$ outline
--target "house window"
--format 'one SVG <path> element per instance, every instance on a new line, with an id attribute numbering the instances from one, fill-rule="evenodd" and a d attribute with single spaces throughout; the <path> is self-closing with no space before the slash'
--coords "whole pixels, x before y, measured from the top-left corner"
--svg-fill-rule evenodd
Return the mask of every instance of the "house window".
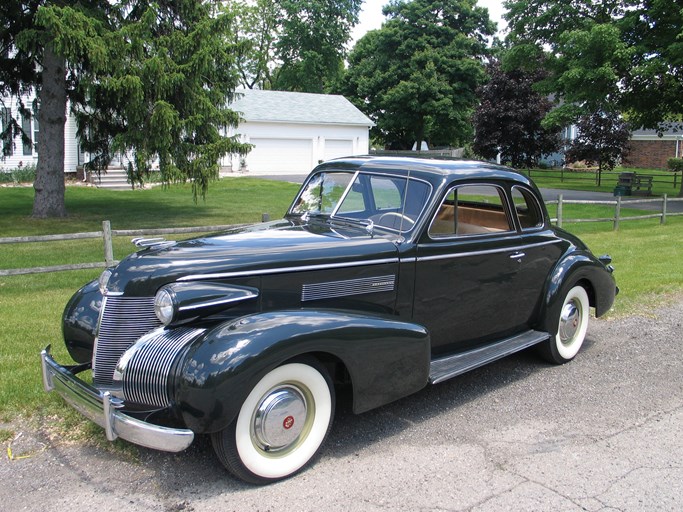
<path id="1" fill-rule="evenodd" d="M 28 140 L 22 137 L 23 145 L 23 156 L 32 156 L 33 152 L 32 136 L 31 125 L 31 116 L 22 115 L 22 129 L 26 138 L 28 136 Z"/>
<path id="2" fill-rule="evenodd" d="M 0 132 L 2 135 L 2 152 L 4 156 L 12 156 L 13 152 L 13 137 L 11 125 L 11 113 L 9 108 L 3 107 L 0 111 Z"/>
<path id="3" fill-rule="evenodd" d="M 39 108 L 34 108 L 33 115 L 33 140 L 34 148 L 37 154 L 38 145 L 39 129 Z"/>

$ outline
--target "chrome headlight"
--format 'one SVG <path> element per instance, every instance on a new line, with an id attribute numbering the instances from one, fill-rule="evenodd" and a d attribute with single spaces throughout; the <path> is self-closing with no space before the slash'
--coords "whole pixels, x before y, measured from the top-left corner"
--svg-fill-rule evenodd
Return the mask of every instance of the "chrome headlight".
<path id="1" fill-rule="evenodd" d="M 176 313 L 176 310 L 173 292 L 164 287 L 159 290 L 155 296 L 154 307 L 155 313 L 158 319 L 165 325 L 171 324 Z"/>
<path id="2" fill-rule="evenodd" d="M 100 292 L 102 295 L 106 294 L 107 286 L 112 275 L 111 270 L 105 269 L 101 274 L 98 280 L 99 288 Z"/>

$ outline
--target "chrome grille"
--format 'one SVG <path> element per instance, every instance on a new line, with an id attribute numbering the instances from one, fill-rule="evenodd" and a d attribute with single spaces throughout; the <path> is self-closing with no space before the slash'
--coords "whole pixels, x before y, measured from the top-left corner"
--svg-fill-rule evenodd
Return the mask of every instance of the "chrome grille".
<path id="1" fill-rule="evenodd" d="M 113 382 L 113 373 L 119 359 L 126 350 L 143 335 L 161 325 L 154 312 L 154 297 L 128 297 L 106 296 L 103 302 L 102 310 L 93 359 L 93 381 L 96 386 L 111 386 Z"/>
<path id="2" fill-rule="evenodd" d="M 159 407 L 166 407 L 170 405 L 171 401 L 168 384 L 172 367 L 183 348 L 203 333 L 205 329 L 179 328 L 171 330 L 158 330 L 149 334 L 135 344 L 130 357 L 123 372 L 123 396 L 126 401 Z"/>

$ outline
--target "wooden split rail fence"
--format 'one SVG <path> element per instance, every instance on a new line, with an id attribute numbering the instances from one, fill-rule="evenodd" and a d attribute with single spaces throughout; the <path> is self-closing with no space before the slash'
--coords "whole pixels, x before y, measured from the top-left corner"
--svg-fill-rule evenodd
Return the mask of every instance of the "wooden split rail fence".
<path id="1" fill-rule="evenodd" d="M 558 195 L 558 200 L 552 201 L 545 201 L 546 205 L 557 205 L 557 216 L 550 219 L 560 227 L 565 223 L 604 222 L 613 222 L 613 230 L 618 230 L 620 222 L 634 220 L 638 220 L 654 218 L 660 218 L 660 224 L 665 224 L 667 217 L 683 215 L 683 212 L 669 212 L 668 207 L 669 203 L 676 202 L 683 202 L 683 198 L 670 198 L 665 194 L 660 198 L 636 199 L 622 200 L 622 196 L 618 196 L 613 200 L 564 200 L 562 195 Z M 614 215 L 610 217 L 581 219 L 564 217 L 564 205 L 568 204 L 614 206 Z M 637 205 L 646 203 L 659 203 L 660 207 L 659 211 L 650 214 L 623 216 L 622 212 L 622 208 L 633 208 L 637 209 Z"/>
<path id="2" fill-rule="evenodd" d="M 670 199 L 665 194 L 662 198 L 646 199 L 635 199 L 623 200 L 619 195 L 615 200 L 603 201 L 565 200 L 561 194 L 556 201 L 547 201 L 546 205 L 557 205 L 557 217 L 550 219 L 560 227 L 567 223 L 600 222 L 613 222 L 613 230 L 619 230 L 619 222 L 655 218 L 659 218 L 662 225 L 666 222 L 667 217 L 683 215 L 683 212 L 668 212 L 668 204 L 672 202 L 681 202 L 683 198 Z M 112 240 L 114 236 L 153 236 L 169 234 L 185 234 L 220 231 L 236 227 L 235 225 L 223 225 L 177 228 L 148 229 L 144 230 L 112 230 L 110 221 L 102 221 L 102 231 L 81 233 L 35 236 L 27 237 L 10 237 L 0 238 L 0 244 L 45 242 L 63 240 L 72 240 L 102 238 L 104 249 L 104 261 L 85 263 L 17 269 L 0 269 L 0 276 L 6 276 L 109 267 L 119 262 L 114 259 Z M 613 217 L 582 219 L 568 218 L 564 217 L 564 206 L 569 204 L 592 205 L 601 205 L 614 206 L 615 210 Z M 633 216 L 623 216 L 621 210 L 625 207 L 630 208 L 642 203 L 660 203 L 661 207 L 660 211 L 655 213 Z M 269 214 L 263 214 L 263 221 L 269 220 Z"/>
<path id="3" fill-rule="evenodd" d="M 104 250 L 104 260 L 97 262 L 16 269 L 0 269 L 0 276 L 7 276 L 64 271 L 85 269 L 104 268 L 112 266 L 118 263 L 113 254 L 113 236 L 129 236 L 133 237 L 152 236 L 171 234 L 186 234 L 216 232 L 237 227 L 240 225 L 220 225 L 178 228 L 145 229 L 135 230 L 112 230 L 110 221 L 106 220 L 102 222 L 102 231 L 79 233 L 21 237 L 10 237 L 0 238 L 0 244 L 48 242 L 63 240 L 76 240 L 102 238 Z M 269 214 L 263 214 L 261 221 L 265 222 L 269 220 Z"/>

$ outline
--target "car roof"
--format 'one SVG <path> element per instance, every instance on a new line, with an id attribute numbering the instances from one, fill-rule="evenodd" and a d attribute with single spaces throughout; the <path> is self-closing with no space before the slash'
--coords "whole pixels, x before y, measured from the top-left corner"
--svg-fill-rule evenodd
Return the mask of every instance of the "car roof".
<path id="1" fill-rule="evenodd" d="M 531 184 L 530 180 L 519 172 L 507 167 L 487 162 L 441 157 L 374 156 L 367 155 L 334 159 L 323 163 L 316 167 L 315 171 L 336 169 L 342 170 L 378 172 L 384 174 L 398 174 L 423 179 L 436 185 L 444 182 L 450 182 L 457 179 L 475 180 L 479 179 L 512 181 L 525 184 Z"/>

